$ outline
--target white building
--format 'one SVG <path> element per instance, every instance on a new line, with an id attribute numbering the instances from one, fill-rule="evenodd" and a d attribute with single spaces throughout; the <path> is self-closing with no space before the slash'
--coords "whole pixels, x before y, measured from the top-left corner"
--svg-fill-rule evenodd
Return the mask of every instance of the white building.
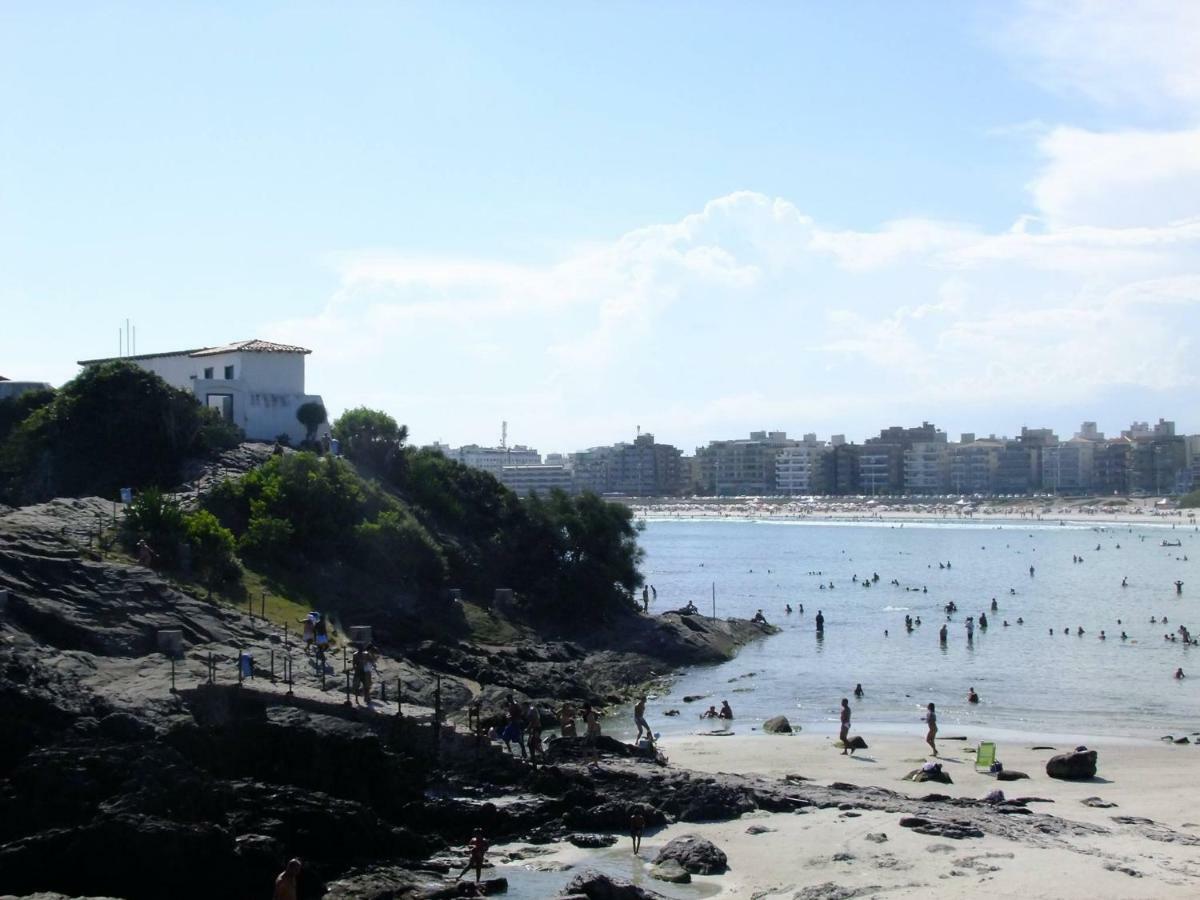
<path id="1" fill-rule="evenodd" d="M 435 442 L 431 447 L 439 451 L 448 458 L 468 466 L 488 472 L 498 477 L 505 466 L 532 466 L 541 464 L 542 460 L 540 454 L 534 449 L 521 445 L 508 448 L 482 447 L 478 445 L 467 445 L 457 448 Z"/>
<path id="2" fill-rule="evenodd" d="M 950 450 L 948 444 L 943 440 L 915 442 L 904 450 L 904 482 L 905 490 L 912 493 L 933 494 L 947 492 L 950 479 Z"/>
<path id="3" fill-rule="evenodd" d="M 822 441 L 817 441 L 816 436 L 806 434 L 804 442 L 795 446 L 781 448 L 776 452 L 775 465 L 776 489 L 779 494 L 790 495 L 816 493 L 820 481 L 822 458 L 831 449 Z"/>
<path id="4" fill-rule="evenodd" d="M 574 487 L 572 470 L 567 465 L 522 465 L 504 466 L 497 475 L 501 483 L 518 495 L 523 497 L 532 491 L 543 495 L 556 488 L 571 493 Z"/>
<path id="5" fill-rule="evenodd" d="M 306 429 L 296 418 L 297 408 L 308 402 L 322 403 L 320 395 L 310 395 L 305 392 L 304 358 L 312 351 L 301 347 L 251 339 L 218 347 L 80 361 L 80 365 L 86 366 L 124 359 L 158 375 L 171 386 L 193 393 L 199 401 L 242 429 L 248 439 L 270 441 L 285 433 L 294 444 L 306 438 Z M 329 432 L 327 423 L 318 430 L 318 435 Z"/>

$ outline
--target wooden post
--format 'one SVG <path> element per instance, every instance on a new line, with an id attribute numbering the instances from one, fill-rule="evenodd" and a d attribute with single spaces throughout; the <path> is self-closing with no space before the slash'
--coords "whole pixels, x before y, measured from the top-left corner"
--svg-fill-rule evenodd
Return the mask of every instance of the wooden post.
<path id="1" fill-rule="evenodd" d="M 350 698 L 351 686 L 350 673 L 348 670 L 344 672 L 345 678 L 345 690 L 346 698 L 343 704 L 348 707 L 352 705 Z"/>
<path id="2" fill-rule="evenodd" d="M 441 701 L 441 677 L 440 673 L 435 676 L 436 680 L 435 685 L 435 698 L 433 724 L 434 730 L 434 742 L 435 756 L 440 758 L 440 741 L 442 710 Z"/>

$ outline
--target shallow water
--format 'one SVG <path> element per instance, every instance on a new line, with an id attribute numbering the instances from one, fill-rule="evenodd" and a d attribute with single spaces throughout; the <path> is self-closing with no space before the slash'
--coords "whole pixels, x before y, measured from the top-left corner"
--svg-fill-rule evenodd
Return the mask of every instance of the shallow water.
<path id="1" fill-rule="evenodd" d="M 807 731 L 836 731 L 840 697 L 852 698 L 855 733 L 908 728 L 921 735 L 925 704 L 936 702 L 942 735 L 958 726 L 993 727 L 1028 733 L 1155 736 L 1182 727 L 1200 727 L 1200 647 L 1164 641 L 1182 623 L 1200 637 L 1200 577 L 1192 574 L 1200 547 L 1200 535 L 1191 527 L 1030 523 L 896 522 L 863 523 L 651 520 L 642 535 L 646 578 L 659 590 L 652 614 L 693 602 L 710 615 L 714 583 L 718 616 L 751 617 L 758 608 L 783 631 L 744 648 L 733 662 L 685 670 L 664 696 L 650 698 L 648 720 L 663 735 L 701 730 L 700 711 L 727 698 L 735 712 L 734 730 L 744 732 L 773 715 L 784 714 Z M 967 642 L 965 618 L 986 611 L 990 627 Z M 938 632 L 951 599 L 959 608 L 948 623 L 948 645 L 939 647 Z M 619 737 L 631 732 L 627 716 L 607 721 L 606 731 Z M 815 634 L 816 611 L 825 613 L 825 637 Z M 983 702 L 969 706 L 964 698 L 973 685 Z M 905 613 L 924 623 L 906 634 Z M 684 704 L 683 695 L 708 694 L 704 701 Z M 1179 666 L 1193 676 L 1180 682 L 1171 677 Z M 854 701 L 852 690 L 861 682 L 866 697 Z M 1162 548 L 1162 539 L 1182 541 L 1180 548 Z M 881 579 L 866 589 L 860 582 L 876 573 Z M 1167 615 L 1170 624 L 1149 624 L 1150 617 Z M 663 716 L 667 708 L 682 711 L 677 719 Z M 1176 595 L 1175 580 L 1185 581 L 1183 595 Z"/>

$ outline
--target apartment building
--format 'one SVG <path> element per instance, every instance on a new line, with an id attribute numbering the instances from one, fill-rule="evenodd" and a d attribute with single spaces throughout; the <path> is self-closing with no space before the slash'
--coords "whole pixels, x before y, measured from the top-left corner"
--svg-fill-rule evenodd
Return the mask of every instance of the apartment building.
<path id="1" fill-rule="evenodd" d="M 826 442 L 817 440 L 815 434 L 806 434 L 802 440 L 794 446 L 781 448 L 777 451 L 775 460 L 776 492 L 785 495 L 803 495 L 821 493 L 826 491 L 823 475 L 822 458 L 832 450 Z"/>
<path id="2" fill-rule="evenodd" d="M 712 441 L 707 447 L 697 448 L 696 454 L 700 468 L 700 487 L 703 492 L 720 495 L 758 495 L 773 494 L 776 489 L 776 456 L 780 449 L 796 445 L 797 441 L 788 439 L 785 431 L 755 431 L 747 439 Z"/>

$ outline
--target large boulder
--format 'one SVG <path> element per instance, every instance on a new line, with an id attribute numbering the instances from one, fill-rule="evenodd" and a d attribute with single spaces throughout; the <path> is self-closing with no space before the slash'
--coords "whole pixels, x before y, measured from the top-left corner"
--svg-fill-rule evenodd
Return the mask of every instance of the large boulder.
<path id="1" fill-rule="evenodd" d="M 763 732 L 771 734 L 789 734 L 793 733 L 793 729 L 786 716 L 780 715 L 768 719 L 762 726 Z"/>
<path id="2" fill-rule="evenodd" d="M 649 871 L 650 877 L 664 882 L 685 884 L 691 882 L 691 874 L 681 866 L 677 860 L 671 859 L 660 865 L 652 866 Z"/>
<path id="3" fill-rule="evenodd" d="M 594 870 L 586 870 L 571 880 L 563 890 L 561 896 L 568 897 L 584 896 L 591 900 L 665 900 L 662 895 L 636 886 L 623 880 L 609 877 Z"/>
<path id="4" fill-rule="evenodd" d="M 654 865 L 661 865 L 669 860 L 675 860 L 689 873 L 707 875 L 724 873 L 728 868 L 726 854 L 711 842 L 693 835 L 683 835 L 668 842 L 659 852 L 654 861 Z"/>
<path id="5" fill-rule="evenodd" d="M 1046 772 L 1049 777 L 1064 780 L 1085 780 L 1095 777 L 1097 770 L 1097 751 L 1079 748 L 1074 751 L 1052 757 L 1046 764 Z"/>

